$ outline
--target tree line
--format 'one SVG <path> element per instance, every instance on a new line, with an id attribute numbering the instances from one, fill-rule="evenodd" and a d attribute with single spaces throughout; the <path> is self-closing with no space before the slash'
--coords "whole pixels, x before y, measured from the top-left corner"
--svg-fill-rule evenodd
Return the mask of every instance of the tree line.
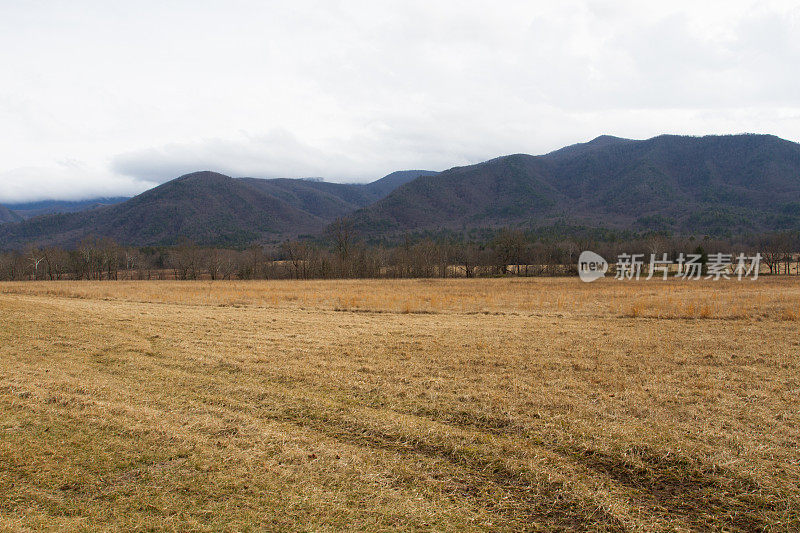
<path id="1" fill-rule="evenodd" d="M 381 278 L 471 277 L 494 276 L 558 276 L 575 274 L 578 256 L 584 250 L 596 251 L 611 263 L 622 253 L 677 257 L 681 253 L 699 253 L 760 254 L 762 262 L 771 274 L 800 274 L 800 234 L 791 232 L 774 233 L 737 239 L 685 238 L 655 234 L 633 238 L 601 241 L 589 238 L 541 236 L 536 233 L 505 228 L 483 241 L 407 237 L 392 244 L 369 244 L 358 238 L 345 221 L 332 225 L 326 240 L 310 241 L 293 240 L 273 245 L 255 245 L 242 249 L 230 249 L 195 245 L 189 241 L 167 247 L 123 247 L 109 238 L 88 238 L 72 249 L 56 247 L 36 247 L 0 253 L 0 280 L 135 280 L 172 279 L 183 280 Z"/>

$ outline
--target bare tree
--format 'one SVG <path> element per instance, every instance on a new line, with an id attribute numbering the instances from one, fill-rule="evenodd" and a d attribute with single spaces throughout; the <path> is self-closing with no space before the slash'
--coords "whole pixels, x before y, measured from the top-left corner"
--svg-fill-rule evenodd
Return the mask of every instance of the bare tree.
<path id="1" fill-rule="evenodd" d="M 525 234 L 521 231 L 504 228 L 499 231 L 497 235 L 490 244 L 496 255 L 500 272 L 505 275 L 508 271 L 508 265 L 513 265 L 519 274 L 519 266 L 526 244 Z"/>
<path id="2" fill-rule="evenodd" d="M 759 242 L 759 250 L 763 261 L 768 267 L 771 274 L 780 274 L 780 264 L 784 259 L 786 245 L 784 241 L 785 234 L 774 233 L 763 236 Z"/>
<path id="3" fill-rule="evenodd" d="M 350 277 L 352 274 L 352 260 L 353 250 L 355 243 L 355 235 L 352 222 L 350 219 L 339 218 L 332 223 L 329 227 L 328 232 L 333 242 L 335 252 L 339 261 L 339 275 L 342 277 Z"/>
<path id="4" fill-rule="evenodd" d="M 27 254 L 31 269 L 31 280 L 37 280 L 38 276 L 39 266 L 45 258 L 42 251 L 36 248 L 31 248 Z"/>
<path id="5" fill-rule="evenodd" d="M 45 262 L 47 275 L 50 280 L 60 280 L 65 276 L 69 258 L 68 254 L 63 249 L 50 247 L 43 250 L 43 257 Z"/>
<path id="6" fill-rule="evenodd" d="M 297 279 L 304 279 L 308 277 L 308 273 L 311 250 L 307 244 L 297 241 L 286 241 L 281 246 L 281 251 L 285 258 L 289 261 L 292 266 L 293 272 L 293 276 Z"/>

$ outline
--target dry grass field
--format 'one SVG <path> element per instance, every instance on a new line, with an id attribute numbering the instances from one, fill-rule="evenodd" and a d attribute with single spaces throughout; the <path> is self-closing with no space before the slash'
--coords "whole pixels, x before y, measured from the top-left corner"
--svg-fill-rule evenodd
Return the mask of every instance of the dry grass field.
<path id="1" fill-rule="evenodd" d="M 13 531 L 65 530 L 70 531 L 308 531 L 397 530 L 798 531 L 800 521 L 800 278 L 763 278 L 753 282 L 581 282 L 576 279 L 535 279 L 261 282 L 57 282 L 0 284 L 0 526 Z"/>

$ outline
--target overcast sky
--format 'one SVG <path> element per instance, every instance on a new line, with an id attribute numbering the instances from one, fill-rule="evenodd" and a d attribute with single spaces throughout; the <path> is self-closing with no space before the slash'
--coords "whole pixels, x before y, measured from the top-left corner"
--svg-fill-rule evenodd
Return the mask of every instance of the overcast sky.
<path id="1" fill-rule="evenodd" d="M 660 134 L 770 133 L 800 142 L 800 7 L 797 2 L 507 1 L 234 1 L 0 1 L 0 202 L 132 195 L 189 171 L 210 169 L 236 176 L 281 177 L 319 176 L 332 181 L 368 181 L 398 169 L 444 169 L 517 152 L 537 154 L 603 134 L 643 139 Z"/>

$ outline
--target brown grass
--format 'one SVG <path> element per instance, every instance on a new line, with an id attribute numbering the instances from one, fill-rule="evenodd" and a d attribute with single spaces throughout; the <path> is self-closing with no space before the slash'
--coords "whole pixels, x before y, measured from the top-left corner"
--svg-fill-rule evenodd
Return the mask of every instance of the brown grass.
<path id="1" fill-rule="evenodd" d="M 10 530 L 229 531 L 266 530 L 543 530 L 658 531 L 689 530 L 788 531 L 800 529 L 800 367 L 800 279 L 766 278 L 753 282 L 598 282 L 552 279 L 259 282 L 0 283 L 0 526 Z"/>

